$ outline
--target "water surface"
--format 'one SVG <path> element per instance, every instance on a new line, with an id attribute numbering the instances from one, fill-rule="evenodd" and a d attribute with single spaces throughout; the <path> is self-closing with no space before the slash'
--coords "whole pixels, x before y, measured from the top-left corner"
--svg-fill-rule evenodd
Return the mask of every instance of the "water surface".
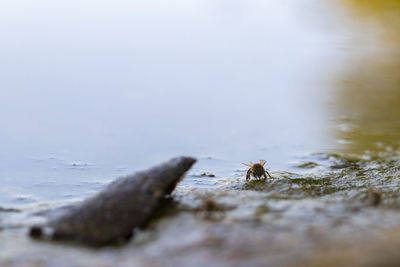
<path id="1" fill-rule="evenodd" d="M 0 121 L 2 128 L 0 139 L 1 203 L 12 206 L 28 203 L 82 197 L 98 189 L 98 185 L 123 175 L 177 155 L 191 155 L 199 158 L 198 171 L 210 171 L 219 175 L 230 176 L 244 161 L 266 159 L 271 169 L 290 168 L 295 156 L 332 147 L 328 101 L 329 84 L 323 81 L 337 57 L 344 54 L 340 47 L 342 30 L 331 31 L 332 22 L 315 11 L 320 9 L 327 13 L 326 6 L 308 1 L 283 1 L 279 3 L 207 1 L 176 1 L 165 3 L 161 1 L 118 1 L 111 3 L 104 1 L 52 1 L 40 0 L 32 4 L 25 1 L 3 1 L 0 9 L 1 57 L 0 72 Z"/>

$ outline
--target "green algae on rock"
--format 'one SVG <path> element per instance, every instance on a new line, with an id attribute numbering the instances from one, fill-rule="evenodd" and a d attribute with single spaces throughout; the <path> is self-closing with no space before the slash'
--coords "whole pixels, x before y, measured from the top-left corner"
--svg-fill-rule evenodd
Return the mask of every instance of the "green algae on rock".
<path id="1" fill-rule="evenodd" d="M 270 181 L 250 181 L 244 184 L 235 186 L 244 190 L 259 191 L 269 193 L 269 198 L 278 199 L 298 199 L 330 196 L 335 197 L 340 197 L 346 201 L 353 202 L 357 202 L 362 201 L 366 194 L 370 194 L 372 187 L 381 192 L 383 204 L 392 206 L 399 206 L 400 194 L 399 192 L 400 182 L 398 178 L 400 162 L 397 154 L 394 152 L 384 154 L 365 156 L 367 155 L 334 154 L 316 153 L 311 156 L 312 162 L 320 168 L 309 168 L 307 172 L 296 173 L 283 171 L 275 172 L 275 179 Z M 382 200 L 376 200 L 371 203 L 380 202 Z"/>
<path id="2" fill-rule="evenodd" d="M 196 161 L 194 158 L 186 157 L 181 157 L 172 159 L 165 163 L 154 167 L 148 170 L 136 173 L 132 175 L 121 178 L 113 182 L 98 194 L 77 206 L 73 207 L 61 216 L 51 220 L 45 226 L 36 226 L 32 227 L 30 233 L 32 237 L 37 238 L 42 236 L 49 227 L 50 231 L 49 238 L 53 240 L 68 240 L 77 241 L 90 246 L 103 246 L 117 243 L 131 236 L 134 229 L 138 227 L 143 227 L 162 204 L 164 198 L 166 194 L 170 194 L 184 175 Z"/>
<path id="3" fill-rule="evenodd" d="M 13 208 L 6 208 L 0 207 L 0 212 L 20 212 L 20 210 Z"/>
<path id="4" fill-rule="evenodd" d="M 307 169 L 311 169 L 316 167 L 320 165 L 319 164 L 315 162 L 309 161 L 307 162 L 305 162 L 297 166 L 298 168 Z"/>

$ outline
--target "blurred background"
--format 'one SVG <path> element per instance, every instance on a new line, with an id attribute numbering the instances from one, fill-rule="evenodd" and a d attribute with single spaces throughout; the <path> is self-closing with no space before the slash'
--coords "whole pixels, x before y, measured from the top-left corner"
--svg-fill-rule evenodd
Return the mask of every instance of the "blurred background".
<path id="1" fill-rule="evenodd" d="M 200 159 L 197 171 L 208 170 L 220 176 L 230 176 L 244 161 L 266 159 L 269 169 L 291 169 L 291 162 L 302 154 L 327 151 L 344 151 L 352 153 L 397 149 L 400 131 L 400 55 L 399 45 L 400 1 L 364 1 L 352 0 L 320 1 L 310 0 L 288 1 L 205 1 L 117 0 L 49 1 L 3 0 L 0 4 L 0 182 L 0 203 L 12 205 L 83 197 L 96 190 L 111 179 L 181 154 L 196 156 Z"/>

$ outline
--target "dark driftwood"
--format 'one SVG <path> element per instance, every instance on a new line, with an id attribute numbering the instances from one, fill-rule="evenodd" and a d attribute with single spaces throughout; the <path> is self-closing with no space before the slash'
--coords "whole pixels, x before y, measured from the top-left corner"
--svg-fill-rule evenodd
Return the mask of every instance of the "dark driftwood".
<path id="1" fill-rule="evenodd" d="M 170 194 L 174 189 L 176 185 L 190 168 L 196 160 L 189 157 L 179 157 L 145 171 L 139 172 L 129 176 L 121 178 L 113 182 L 98 194 L 77 206 L 73 207 L 64 214 L 55 219 L 51 219 L 44 227 L 51 230 L 50 238 L 54 240 L 71 240 L 76 241 L 93 246 L 101 246 L 113 244 L 125 238 L 130 236 L 135 228 L 143 226 L 150 219 L 152 215 L 160 206 L 166 194 Z M 39 237 L 43 236 L 43 226 L 35 226 L 31 228 L 30 233 L 32 237 Z"/>

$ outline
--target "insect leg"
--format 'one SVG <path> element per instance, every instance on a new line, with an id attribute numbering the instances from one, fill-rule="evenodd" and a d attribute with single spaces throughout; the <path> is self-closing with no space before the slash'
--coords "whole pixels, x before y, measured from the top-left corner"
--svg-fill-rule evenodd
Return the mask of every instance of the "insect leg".
<path id="1" fill-rule="evenodd" d="M 269 171 L 265 171 L 272 180 L 273 177 L 267 172 Z M 265 174 L 264 173 L 264 175 L 265 175 Z"/>
<path id="2" fill-rule="evenodd" d="M 246 176 L 246 180 L 247 182 L 250 178 L 251 170 L 250 168 L 247 172 Z"/>

